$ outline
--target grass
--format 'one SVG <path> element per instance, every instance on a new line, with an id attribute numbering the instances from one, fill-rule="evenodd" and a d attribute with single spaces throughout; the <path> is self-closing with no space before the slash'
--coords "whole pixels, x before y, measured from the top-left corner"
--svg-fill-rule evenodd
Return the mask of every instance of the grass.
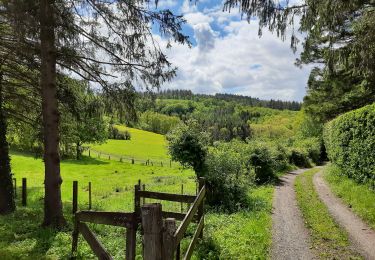
<path id="1" fill-rule="evenodd" d="M 326 169 L 324 177 L 329 184 L 332 191 L 345 203 L 359 216 L 373 228 L 375 229 L 375 190 L 371 189 L 370 185 L 366 184 L 359 184 L 353 180 L 342 174 L 341 175 L 340 169 L 333 165 L 329 165 Z"/>
<path id="2" fill-rule="evenodd" d="M 295 184 L 298 204 L 301 210 L 312 239 L 312 246 L 316 252 L 317 252 L 321 259 L 360 259 L 360 257 L 355 251 L 351 250 L 348 235 L 334 220 L 329 213 L 327 207 L 320 200 L 317 193 L 314 188 L 313 181 L 313 176 L 320 169 L 312 169 L 301 175 L 297 176 Z"/>
<path id="3" fill-rule="evenodd" d="M 61 172 L 64 181 L 62 185 L 62 199 L 64 207 L 64 213 L 68 221 L 68 227 L 62 233 L 40 227 L 43 216 L 43 191 L 44 168 L 42 160 L 26 154 L 13 152 L 11 156 L 12 162 L 12 168 L 19 185 L 22 177 L 26 177 L 28 181 L 28 207 L 20 207 L 20 199 L 17 200 L 18 207 L 16 212 L 7 216 L 0 217 L 0 259 L 66 259 L 70 256 L 72 224 L 71 206 L 72 196 L 72 182 L 77 179 L 79 183 L 79 209 L 87 209 L 88 203 L 87 182 L 92 181 L 93 195 L 93 209 L 111 211 L 133 211 L 133 192 L 134 186 L 140 178 L 146 185 L 146 189 L 157 191 L 179 193 L 183 183 L 185 193 L 195 194 L 195 176 L 191 170 L 185 170 L 175 167 L 146 166 L 137 164 L 84 157 L 82 161 L 70 160 L 61 161 Z M 206 215 L 205 238 L 194 257 L 196 259 L 267 259 L 271 242 L 271 217 L 273 186 L 261 186 L 253 189 L 249 196 L 251 203 L 251 210 L 242 211 L 231 215 L 211 212 Z M 124 229 L 100 225 L 90 225 L 100 240 L 115 259 L 124 259 L 125 238 Z M 86 242 L 80 237 L 78 252 L 78 259 L 96 259 Z M 163 202 L 163 209 L 170 211 L 180 211 L 180 203 Z M 141 259 L 142 250 L 140 233 L 138 234 L 137 253 L 137 259 Z M 182 242 L 182 251 L 187 248 L 189 241 L 188 237 Z M 194 225 L 188 230 L 188 236 L 194 233 Z M 145 202 L 155 202 L 153 199 Z"/>
<path id="4" fill-rule="evenodd" d="M 195 259 L 268 259 L 272 238 L 271 234 L 272 224 L 271 211 L 272 213 L 272 202 L 274 187 L 270 186 L 262 186 L 255 188 L 249 193 L 249 197 L 251 204 L 250 210 L 246 211 L 242 211 L 232 214 L 211 213 L 207 215 L 206 220 L 205 238 L 198 251 L 195 255 Z"/>
<path id="5" fill-rule="evenodd" d="M 44 168 L 42 159 L 36 159 L 26 154 L 12 153 L 12 169 L 19 184 L 22 177 L 27 177 L 28 185 L 28 207 L 19 206 L 16 212 L 4 217 L 0 217 L 0 259 L 65 259 L 69 257 L 71 245 L 72 217 L 71 213 L 72 189 L 72 180 L 79 180 L 79 209 L 88 209 L 88 195 L 87 190 L 88 182 L 92 181 L 93 197 L 93 209 L 111 211 L 133 211 L 133 194 L 134 186 L 140 178 L 146 185 L 146 189 L 157 191 L 180 193 L 182 183 L 185 193 L 195 194 L 195 177 L 192 171 L 166 167 L 148 166 L 89 158 L 85 157 L 82 161 L 68 160 L 62 161 L 61 166 L 62 177 L 64 181 L 62 185 L 62 199 L 64 206 L 64 213 L 69 223 L 69 227 L 64 232 L 55 232 L 51 230 L 40 228 L 43 215 L 43 190 Z M 91 225 L 107 249 L 114 255 L 115 259 L 123 259 L 125 246 L 124 229 L 98 225 Z M 79 242 L 79 259 L 96 259 L 87 245 L 83 240 Z M 180 204 L 171 202 L 167 203 L 163 202 L 163 209 L 171 211 L 180 211 Z M 139 245 L 138 254 L 142 253 Z M 16 204 L 20 205 L 19 199 Z"/>
<path id="6" fill-rule="evenodd" d="M 118 125 L 117 128 L 121 131 L 127 130 L 131 135 L 131 140 L 115 140 L 109 139 L 106 143 L 98 145 L 89 145 L 93 150 L 101 152 L 130 158 L 134 158 L 136 160 L 145 161 L 149 159 L 157 161 L 169 160 L 169 157 L 167 153 L 167 145 L 166 141 L 165 136 L 158 134 L 150 132 Z"/>

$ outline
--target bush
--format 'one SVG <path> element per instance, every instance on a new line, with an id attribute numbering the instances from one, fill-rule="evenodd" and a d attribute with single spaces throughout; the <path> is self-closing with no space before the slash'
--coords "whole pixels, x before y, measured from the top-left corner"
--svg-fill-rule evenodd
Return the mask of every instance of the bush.
<path id="1" fill-rule="evenodd" d="M 329 159 L 341 169 L 343 173 L 359 182 L 370 182 L 375 180 L 375 103 L 356 110 L 346 113 L 327 123 L 324 129 L 324 140 Z"/>
<path id="2" fill-rule="evenodd" d="M 276 164 L 271 155 L 270 151 L 267 147 L 263 146 L 259 146 L 251 150 L 248 160 L 248 165 L 252 165 L 251 166 L 254 171 L 255 175 L 255 180 L 257 184 L 262 184 L 270 181 L 274 179 L 275 177 L 275 173 L 274 168 Z"/>
<path id="3" fill-rule="evenodd" d="M 300 151 L 303 155 L 308 157 L 309 160 L 310 158 L 312 162 L 316 164 L 321 164 L 323 159 L 322 152 L 322 142 L 320 138 L 316 137 L 312 137 L 308 138 L 304 138 L 303 140 L 299 140 L 293 145 L 299 149 L 300 149 Z"/>
<path id="4" fill-rule="evenodd" d="M 239 153 L 231 149 L 227 149 L 228 145 L 220 145 L 216 148 L 211 148 L 206 160 L 207 170 L 204 176 L 208 190 L 207 195 L 207 203 L 211 206 L 227 212 L 233 212 L 239 209 L 247 206 L 248 199 L 247 192 L 251 183 L 244 161 Z"/>
<path id="5" fill-rule="evenodd" d="M 294 148 L 290 151 L 289 157 L 289 161 L 290 163 L 295 165 L 298 167 L 307 167 L 305 168 L 311 167 L 307 153 L 306 153 L 300 149 Z"/>
<path id="6" fill-rule="evenodd" d="M 111 124 L 109 132 L 109 137 L 110 139 L 121 140 L 131 140 L 131 134 L 127 130 L 123 131 L 121 131 L 117 128 Z"/>

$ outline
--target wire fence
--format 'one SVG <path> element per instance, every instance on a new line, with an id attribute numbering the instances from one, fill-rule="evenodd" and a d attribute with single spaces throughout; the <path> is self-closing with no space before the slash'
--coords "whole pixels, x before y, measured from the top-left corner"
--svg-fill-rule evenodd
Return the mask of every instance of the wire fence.
<path id="1" fill-rule="evenodd" d="M 121 162 L 128 162 L 132 164 L 138 164 L 148 166 L 170 167 L 179 165 L 179 164 L 169 159 L 169 160 L 164 159 L 155 157 L 150 157 L 146 159 L 141 159 L 131 156 L 125 155 L 121 155 L 110 153 L 108 153 L 100 151 L 90 148 L 85 151 L 84 154 L 89 156 L 89 157 L 102 159 L 115 160 Z"/>

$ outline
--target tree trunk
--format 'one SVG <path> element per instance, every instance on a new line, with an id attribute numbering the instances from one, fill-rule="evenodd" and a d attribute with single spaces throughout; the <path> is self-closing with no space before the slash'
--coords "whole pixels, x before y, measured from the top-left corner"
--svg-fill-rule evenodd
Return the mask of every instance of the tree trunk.
<path id="1" fill-rule="evenodd" d="M 6 138 L 7 127 L 3 104 L 4 103 L 3 92 L 2 79 L 3 81 L 3 75 L 0 67 L 0 215 L 11 213 L 15 210 L 15 206 L 13 186 L 9 154 L 9 147 Z"/>
<path id="2" fill-rule="evenodd" d="M 59 140 L 59 117 L 57 97 L 56 72 L 56 60 L 55 37 L 54 4 L 54 0 L 40 0 L 40 23 L 41 29 L 40 33 L 41 51 L 41 77 L 42 103 L 44 142 L 45 183 L 44 214 L 44 219 L 43 226 L 50 226 L 56 228 L 60 228 L 65 226 L 66 222 L 64 218 L 62 209 L 61 190 L 62 179 L 60 173 Z"/>

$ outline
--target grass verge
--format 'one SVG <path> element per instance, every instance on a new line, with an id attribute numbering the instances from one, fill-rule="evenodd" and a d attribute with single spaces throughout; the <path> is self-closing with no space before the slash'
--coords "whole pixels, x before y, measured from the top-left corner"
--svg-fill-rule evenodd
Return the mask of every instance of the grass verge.
<path id="1" fill-rule="evenodd" d="M 375 230 L 375 191 L 371 189 L 370 185 L 364 184 L 359 184 L 353 180 L 342 174 L 339 168 L 333 165 L 329 165 L 326 169 L 324 176 L 334 194 L 341 198 L 343 202 L 347 204 L 352 210 L 366 222 Z"/>
<path id="2" fill-rule="evenodd" d="M 272 202 L 274 187 L 270 185 L 268 186 L 262 186 L 254 188 L 249 194 L 250 204 L 250 209 L 246 211 L 241 211 L 233 214 L 213 213 L 207 214 L 204 238 L 193 258 L 194 259 L 269 259 L 269 253 L 272 240 L 271 230 L 272 228 L 272 220 L 271 216 L 272 208 Z"/>
<path id="3" fill-rule="evenodd" d="M 318 195 L 314 188 L 313 179 L 314 174 L 320 170 L 318 169 L 312 169 L 298 176 L 297 176 L 295 184 L 298 204 L 302 212 L 306 225 L 309 229 L 312 240 L 312 246 L 314 250 L 319 256 L 322 259 L 362 259 L 356 252 L 351 249 L 347 233 L 336 223 L 329 213 L 327 208 L 321 200 L 320 200 Z"/>

